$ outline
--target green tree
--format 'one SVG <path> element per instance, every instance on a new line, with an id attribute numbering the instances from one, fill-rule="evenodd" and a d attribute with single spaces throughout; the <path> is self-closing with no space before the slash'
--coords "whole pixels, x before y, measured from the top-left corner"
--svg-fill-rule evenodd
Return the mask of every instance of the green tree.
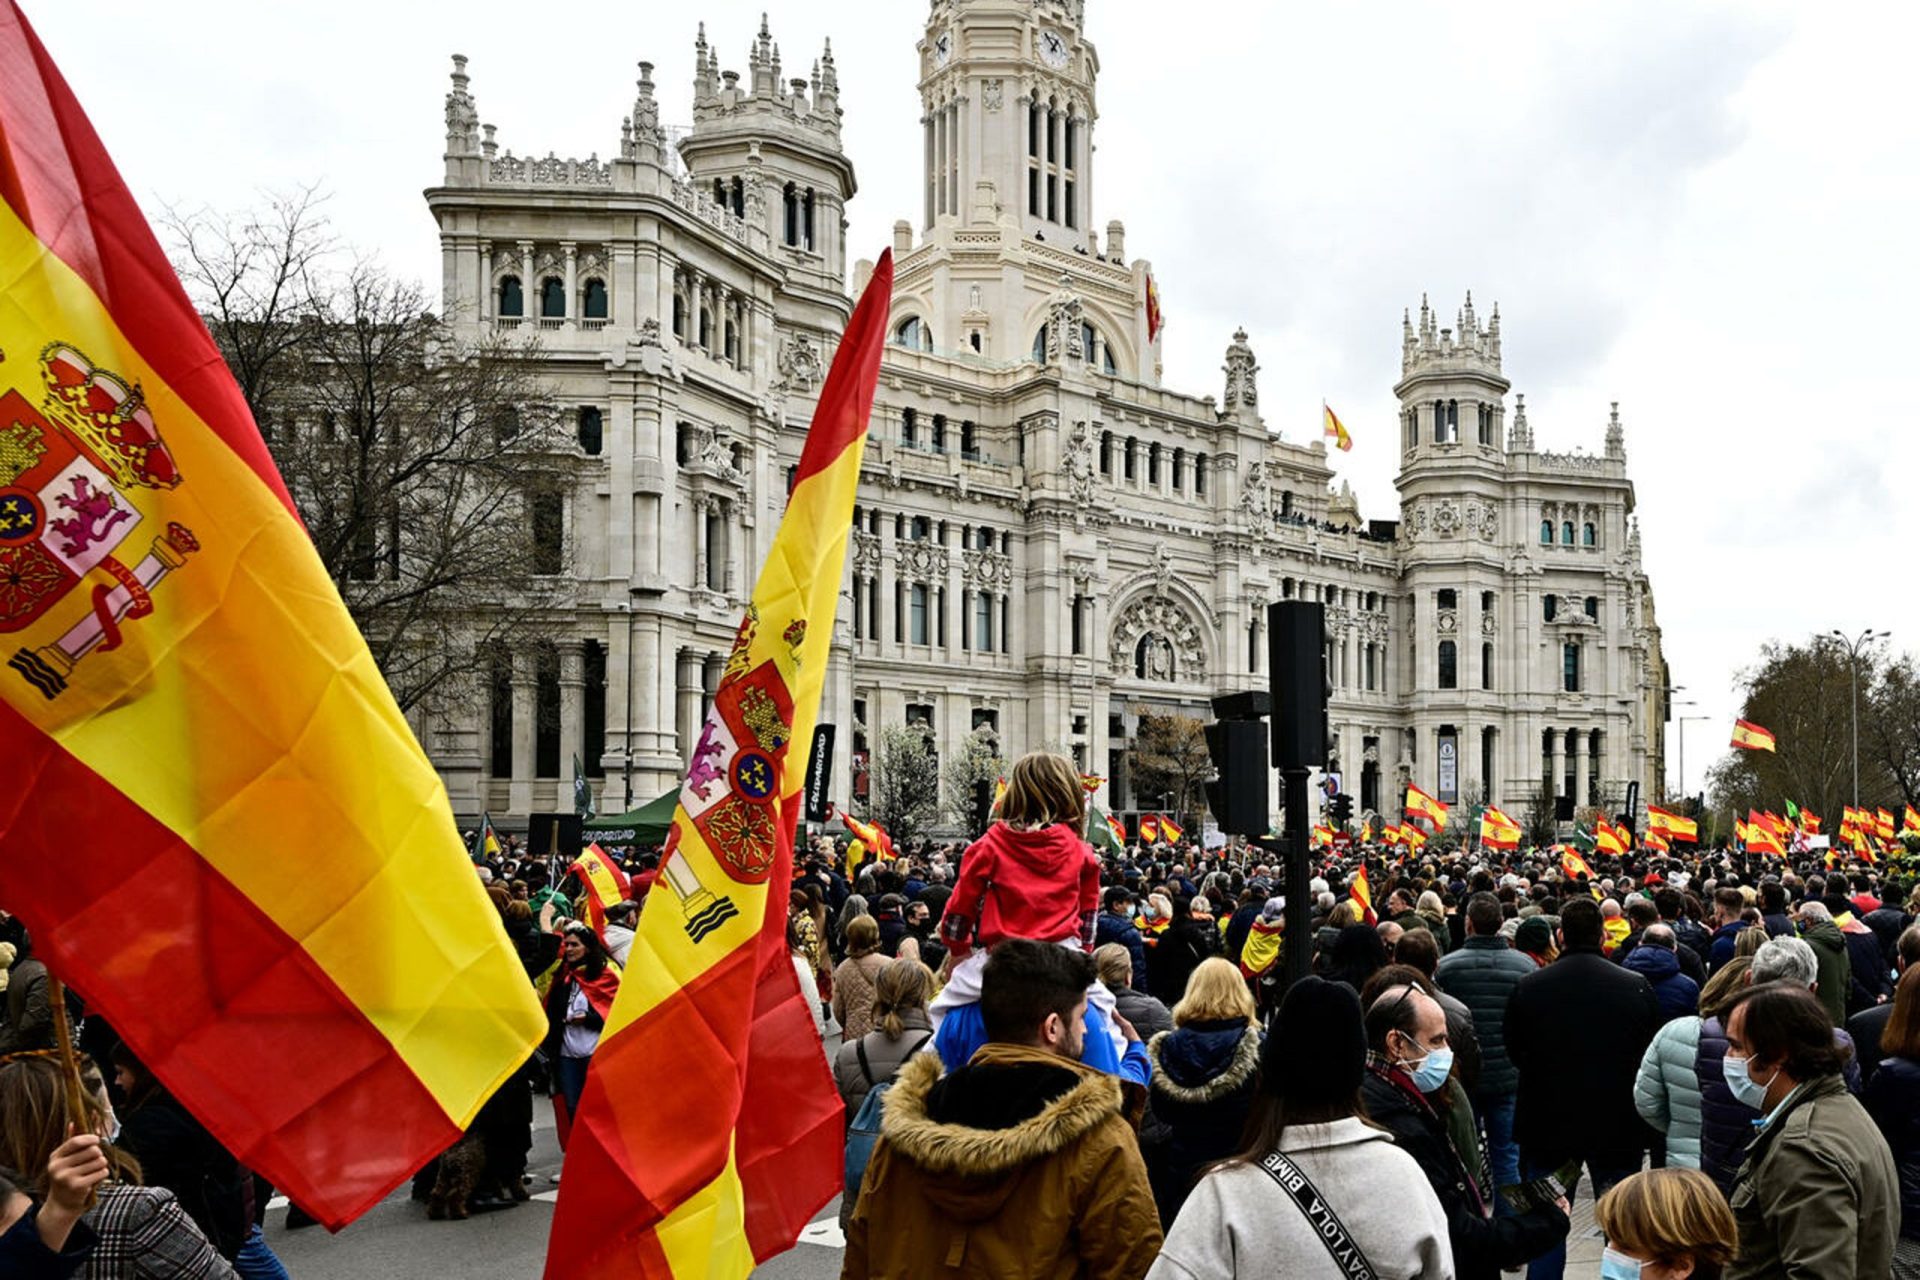
<path id="1" fill-rule="evenodd" d="M 979 834 L 975 815 L 977 788 L 985 784 L 989 798 L 993 784 L 1007 773 L 1008 763 L 1001 753 L 998 736 L 990 727 L 982 725 L 970 735 L 943 768 L 944 793 L 947 801 L 946 821 L 952 826 L 972 834 Z"/>
<path id="2" fill-rule="evenodd" d="M 921 722 L 911 725 L 893 725 L 881 729 L 871 766 L 868 816 L 887 830 L 902 853 L 910 839 L 925 833 L 940 819 L 940 765 L 931 730 Z"/>

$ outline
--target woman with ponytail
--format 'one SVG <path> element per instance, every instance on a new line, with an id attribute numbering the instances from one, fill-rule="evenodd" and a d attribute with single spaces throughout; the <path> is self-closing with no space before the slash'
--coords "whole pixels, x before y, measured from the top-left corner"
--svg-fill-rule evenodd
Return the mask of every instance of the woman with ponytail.
<path id="1" fill-rule="evenodd" d="M 867 1094 L 876 1084 L 891 1081 L 904 1061 L 929 1041 L 933 1030 L 927 1007 L 932 991 L 932 974 L 917 960 L 896 959 L 885 964 L 875 980 L 871 1010 L 872 1030 L 862 1037 L 851 1039 L 840 1047 L 835 1065 L 836 1082 L 850 1117 L 857 1111 Z"/>

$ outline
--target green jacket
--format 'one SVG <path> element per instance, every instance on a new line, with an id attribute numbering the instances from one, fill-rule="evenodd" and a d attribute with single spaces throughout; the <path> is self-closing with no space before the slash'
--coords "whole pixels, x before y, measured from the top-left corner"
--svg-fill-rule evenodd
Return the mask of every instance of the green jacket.
<path id="1" fill-rule="evenodd" d="M 1846 1019 L 1846 1001 L 1851 983 L 1851 965 L 1844 937 L 1836 924 L 1825 922 L 1806 927 L 1802 936 L 1814 951 L 1817 964 L 1817 989 L 1815 994 L 1836 1027 L 1844 1027 Z"/>
<path id="2" fill-rule="evenodd" d="M 1812 1081 L 1753 1139 L 1729 1200 L 1738 1226 L 1738 1257 L 1725 1272 L 1725 1280 L 1883 1280 L 1888 1276 L 1900 1223 L 1899 1180 L 1892 1156 L 1877 1127 L 1837 1074 Z"/>

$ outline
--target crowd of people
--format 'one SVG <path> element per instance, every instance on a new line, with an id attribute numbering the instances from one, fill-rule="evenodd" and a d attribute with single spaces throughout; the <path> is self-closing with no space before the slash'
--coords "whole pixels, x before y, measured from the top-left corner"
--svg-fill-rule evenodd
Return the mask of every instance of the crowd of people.
<path id="1" fill-rule="evenodd" d="M 1246 1276 L 1561 1277 L 1576 1196 L 1590 1184 L 1608 1277 L 1920 1277 L 1920 897 L 1905 861 L 1835 870 L 1719 849 L 1590 858 L 1593 871 L 1570 878 L 1556 852 L 1349 847 L 1312 854 L 1308 977 L 1290 985 L 1282 866 L 1258 849 L 1155 846 L 1097 855 L 1085 841 L 1087 806 L 1069 762 L 1037 754 L 1017 764 L 993 828 L 974 843 L 923 841 L 849 868 L 844 844 L 823 833 L 802 847 L 789 893 L 787 945 L 847 1116 L 844 1276 Z M 0 1050 L 0 1276 L 284 1276 L 259 1229 L 268 1186 L 237 1164 L 95 1016 L 80 1019 L 81 1049 L 106 1068 L 76 1116 L 60 1091 L 48 978 L 19 923 L 0 916 L 0 947 L 12 949 Z M 659 864 L 658 850 L 618 850 L 635 892 L 594 927 L 566 873 L 508 843 L 476 868 L 550 1020 L 542 1050 L 486 1104 L 469 1133 L 414 1180 L 427 1217 L 456 1219 L 527 1200 L 535 1098 L 551 1097 L 563 1143 Z"/>

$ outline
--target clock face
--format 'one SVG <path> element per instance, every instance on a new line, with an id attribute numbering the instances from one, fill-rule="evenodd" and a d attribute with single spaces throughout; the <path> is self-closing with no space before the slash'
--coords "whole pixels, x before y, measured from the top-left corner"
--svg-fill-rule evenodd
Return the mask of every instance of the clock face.
<path id="1" fill-rule="evenodd" d="M 933 50 L 934 60 L 937 66 L 944 66 L 950 59 L 953 49 L 953 38 L 951 33 L 942 33 L 934 42 Z"/>
<path id="2" fill-rule="evenodd" d="M 1040 50 L 1042 58 L 1048 65 L 1057 69 L 1066 67 L 1070 59 L 1070 51 L 1066 43 L 1057 32 L 1048 31 L 1042 33 L 1040 40 Z"/>

